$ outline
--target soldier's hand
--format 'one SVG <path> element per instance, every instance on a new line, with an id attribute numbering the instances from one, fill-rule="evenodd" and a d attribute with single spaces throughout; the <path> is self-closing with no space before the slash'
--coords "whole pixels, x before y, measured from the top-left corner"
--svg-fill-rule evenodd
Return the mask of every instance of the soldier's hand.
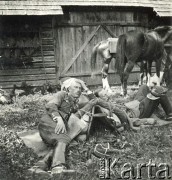
<path id="1" fill-rule="evenodd" d="M 57 121 L 57 123 L 55 129 L 55 133 L 57 134 L 62 133 L 66 133 L 66 128 L 62 118 L 60 117 L 54 117 L 56 118 L 52 118 Z"/>

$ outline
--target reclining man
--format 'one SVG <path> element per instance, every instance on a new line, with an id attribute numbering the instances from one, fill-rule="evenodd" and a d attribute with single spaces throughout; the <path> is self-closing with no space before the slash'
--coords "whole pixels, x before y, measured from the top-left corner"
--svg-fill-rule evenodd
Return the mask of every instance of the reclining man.
<path id="1" fill-rule="evenodd" d="M 129 119 L 131 118 L 139 120 L 137 121 L 137 125 L 144 123 L 144 121 L 148 124 L 153 122 L 157 122 L 156 121 L 152 121 L 153 119 L 154 118 L 150 118 L 160 104 L 162 107 L 166 115 L 165 121 L 172 121 L 172 104 L 171 104 L 169 99 L 167 96 L 167 89 L 160 86 L 156 86 L 153 81 L 155 79 L 151 79 L 151 86 L 149 87 L 146 85 L 142 85 L 139 89 L 133 101 L 126 103 L 125 104 L 127 111 L 128 112 L 126 112 Z M 106 92 L 103 90 L 100 91 L 95 93 L 97 96 L 102 98 L 102 99 L 106 98 Z M 135 129 L 134 128 L 130 121 L 130 128 L 131 128 Z"/>
<path id="2" fill-rule="evenodd" d="M 34 172 L 35 178 L 47 177 L 48 178 L 60 171 L 59 168 L 63 169 L 66 165 L 65 164 L 65 153 L 66 147 L 71 141 L 73 139 L 80 134 L 87 131 L 88 126 L 90 117 L 87 115 L 90 115 L 92 110 L 93 106 L 97 105 L 103 108 L 113 112 L 121 121 L 125 129 L 129 128 L 128 118 L 125 112 L 122 111 L 113 105 L 108 103 L 100 98 L 95 97 L 93 93 L 91 93 L 82 81 L 74 78 L 70 78 L 67 82 L 64 88 L 67 91 L 61 91 L 55 94 L 52 100 L 49 101 L 46 105 L 46 114 L 42 117 L 38 127 L 40 135 L 45 143 L 53 146 L 53 151 L 51 151 L 45 156 L 43 160 L 38 161 L 38 163 L 29 171 Z M 87 100 L 82 101 L 81 94 L 82 88 L 88 93 Z M 51 158 L 51 164 L 49 168 L 48 163 Z M 51 170 L 51 174 L 45 171 L 49 169 Z"/>
<path id="3" fill-rule="evenodd" d="M 128 115 L 131 118 L 139 117 L 140 119 L 145 118 L 149 118 L 153 114 L 155 110 L 159 105 L 160 104 L 165 112 L 166 113 L 166 117 L 164 120 L 168 121 L 172 121 L 172 106 L 166 93 L 167 93 L 167 89 L 160 86 L 149 87 L 146 85 L 142 85 L 139 89 L 134 99 L 135 100 L 125 104 L 129 110 Z"/>

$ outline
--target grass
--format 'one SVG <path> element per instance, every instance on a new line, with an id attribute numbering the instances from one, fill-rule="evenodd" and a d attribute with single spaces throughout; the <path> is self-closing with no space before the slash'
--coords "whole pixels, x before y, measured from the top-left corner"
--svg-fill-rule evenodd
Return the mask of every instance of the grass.
<path id="1" fill-rule="evenodd" d="M 111 179 L 118 179 L 122 171 L 122 168 L 125 163 L 128 163 L 127 167 L 131 169 L 132 166 L 135 177 L 137 174 L 137 164 L 149 163 L 150 159 L 157 165 L 153 170 L 153 175 L 154 175 L 165 166 L 157 167 L 162 163 L 168 164 L 170 173 L 172 176 L 172 130 L 171 125 L 162 127 L 146 128 L 138 132 L 126 131 L 117 136 L 113 136 L 108 130 L 104 129 L 103 131 L 99 130 L 93 134 L 87 142 L 80 142 L 74 146 L 70 147 L 67 152 L 67 163 L 71 169 L 76 169 L 77 173 L 69 176 L 65 175 L 55 178 L 58 179 L 94 180 L 99 179 L 100 161 L 92 155 L 92 152 L 96 143 L 100 143 L 109 142 L 111 147 L 112 148 L 118 150 L 111 154 L 111 160 L 119 159 L 113 168 L 111 175 Z M 37 128 L 39 120 L 44 111 L 44 103 L 53 96 L 51 94 L 45 95 L 36 94 L 34 95 L 24 96 L 17 99 L 16 103 L 9 105 L 1 105 L 0 120 L 0 124 L 2 128 L 0 131 L 0 160 L 1 164 L 0 169 L 0 180 L 17 180 L 30 179 L 26 175 L 27 169 L 33 165 L 38 159 L 37 155 L 30 149 L 26 147 L 22 140 L 17 136 L 16 132 L 19 132 Z M 111 101 L 116 102 L 121 105 L 124 103 L 124 100 L 115 95 L 111 97 Z M 142 168 L 142 175 L 141 179 L 148 179 L 148 172 L 147 168 Z M 135 92 L 131 92 L 130 99 L 132 99 Z M 163 176 L 164 172 L 160 175 Z M 125 177 L 129 174 L 127 173 Z"/>

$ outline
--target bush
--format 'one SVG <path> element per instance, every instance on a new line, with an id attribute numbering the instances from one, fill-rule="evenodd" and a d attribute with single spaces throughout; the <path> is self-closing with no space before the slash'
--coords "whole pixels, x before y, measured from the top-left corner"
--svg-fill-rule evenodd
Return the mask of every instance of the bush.
<path id="1" fill-rule="evenodd" d="M 33 152 L 33 150 L 27 147 L 26 146 L 24 143 L 18 136 L 15 132 L 10 131 L 6 131 L 2 130 L 0 134 L 0 160 L 1 164 L 0 169 L 1 180 L 11 180 L 13 179 L 17 180 L 26 179 L 26 170 L 34 164 L 38 159 L 37 155 Z"/>
<path id="2" fill-rule="evenodd" d="M 52 96 L 50 95 L 44 96 L 37 94 L 36 95 L 32 95 L 19 97 L 15 103 L 14 104 L 6 105 L 0 105 L 1 110 L 0 115 L 0 124 L 2 127 L 6 127 L 13 130 L 19 131 L 23 130 L 36 128 L 40 118 L 44 112 L 44 106 L 47 99 L 48 98 Z"/>
<path id="3" fill-rule="evenodd" d="M 14 104 L 6 105 L 0 105 L 1 110 L 0 115 L 0 124 L 3 128 L 0 129 L 0 160 L 1 164 L 0 169 L 0 180 L 22 180 L 27 178 L 26 174 L 26 170 L 32 166 L 38 159 L 37 155 L 33 151 L 33 150 L 27 147 L 24 143 L 19 137 L 16 132 L 20 132 L 24 130 L 37 128 L 37 126 L 39 119 L 42 115 L 44 111 L 44 105 L 47 99 L 41 95 L 37 94 L 35 95 L 31 95 L 27 96 L 19 97 Z"/>

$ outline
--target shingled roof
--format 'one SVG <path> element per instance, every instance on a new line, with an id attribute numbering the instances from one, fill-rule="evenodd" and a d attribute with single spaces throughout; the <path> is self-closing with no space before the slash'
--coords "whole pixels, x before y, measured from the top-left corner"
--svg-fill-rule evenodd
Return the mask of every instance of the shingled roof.
<path id="1" fill-rule="evenodd" d="M 172 0 L 60 0 L 56 0 L 56 2 L 58 1 L 58 3 L 62 6 L 73 6 L 71 5 L 78 6 L 113 6 L 135 7 L 148 7 L 153 8 L 154 11 L 161 17 L 168 17 L 172 16 Z"/>
<path id="2" fill-rule="evenodd" d="M 147 7 L 151 8 L 156 12 L 158 16 L 163 17 L 168 17 L 172 16 L 172 0 L 5 0 L 1 0 L 0 3 L 0 15 L 52 15 L 63 14 L 61 7 L 62 6 L 110 6 L 117 7 L 121 6 L 126 7 Z"/>
<path id="3" fill-rule="evenodd" d="M 52 1 L 38 0 L 4 0 L 0 0 L 0 15 L 56 15 L 63 14 L 63 12 L 61 6 L 57 4 L 55 6 L 54 3 Z"/>

